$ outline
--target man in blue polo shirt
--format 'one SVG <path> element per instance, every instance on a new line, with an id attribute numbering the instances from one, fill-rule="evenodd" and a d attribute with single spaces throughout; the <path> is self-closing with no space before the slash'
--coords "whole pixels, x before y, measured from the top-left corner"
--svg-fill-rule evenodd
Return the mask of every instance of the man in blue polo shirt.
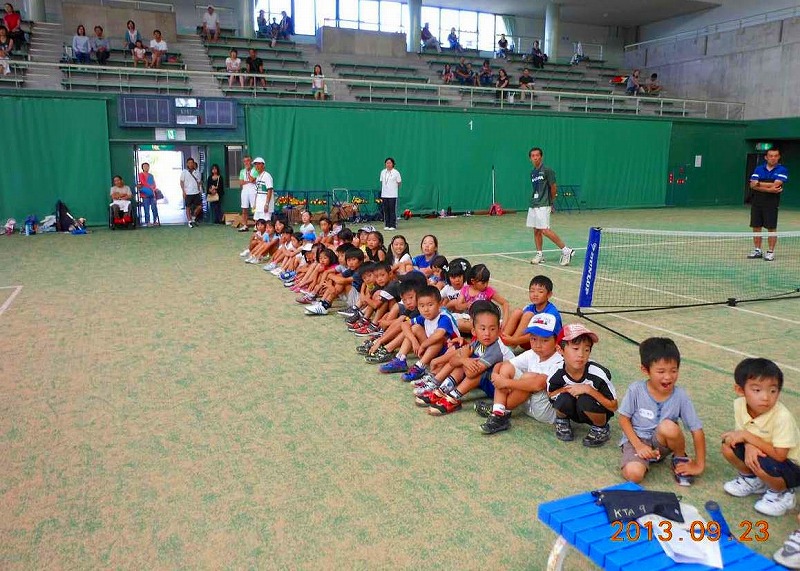
<path id="1" fill-rule="evenodd" d="M 766 228 L 768 232 L 773 233 L 777 230 L 778 210 L 783 186 L 788 180 L 788 170 L 780 163 L 780 150 L 771 148 L 766 154 L 766 162 L 757 166 L 750 178 L 750 188 L 753 192 L 750 198 L 751 204 L 751 210 L 750 225 L 754 233 L 753 239 L 754 249 L 747 257 L 751 259 L 762 258 L 767 261 L 773 261 L 775 257 L 774 252 L 777 240 L 777 236 L 767 236 L 768 248 L 767 252 L 762 252 L 762 228 Z"/>

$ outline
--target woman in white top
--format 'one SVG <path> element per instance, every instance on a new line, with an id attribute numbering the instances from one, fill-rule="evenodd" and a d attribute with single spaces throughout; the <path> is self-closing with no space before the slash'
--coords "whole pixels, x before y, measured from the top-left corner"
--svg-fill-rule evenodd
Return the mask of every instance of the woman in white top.
<path id="1" fill-rule="evenodd" d="M 396 229 L 396 215 L 397 201 L 399 190 L 402 180 L 400 173 L 395 168 L 395 162 L 393 158 L 389 157 L 385 161 L 385 168 L 380 172 L 381 192 L 382 206 L 385 225 L 384 230 L 392 230 Z"/>
<path id="2" fill-rule="evenodd" d="M 86 35 L 85 27 L 83 25 L 79 25 L 76 30 L 76 34 L 73 38 L 72 43 L 73 56 L 77 61 L 79 63 L 86 64 L 90 63 L 91 45 L 90 40 Z"/>
<path id="3" fill-rule="evenodd" d="M 320 65 L 315 65 L 313 70 L 312 79 L 312 93 L 315 99 L 323 100 L 326 98 L 324 78 Z"/>
<path id="4" fill-rule="evenodd" d="M 229 56 L 225 61 L 226 69 L 229 74 L 229 87 L 232 87 L 235 78 L 238 74 L 238 79 L 241 87 L 244 88 L 244 76 L 238 72 L 241 70 L 241 60 L 238 56 L 238 53 L 236 49 L 231 49 Z"/>
<path id="5" fill-rule="evenodd" d="M 113 185 L 110 190 L 110 194 L 112 201 L 110 205 L 112 209 L 114 218 L 122 218 L 123 214 L 129 214 L 132 196 L 131 188 L 125 184 L 121 176 L 115 175 L 113 178 Z"/>

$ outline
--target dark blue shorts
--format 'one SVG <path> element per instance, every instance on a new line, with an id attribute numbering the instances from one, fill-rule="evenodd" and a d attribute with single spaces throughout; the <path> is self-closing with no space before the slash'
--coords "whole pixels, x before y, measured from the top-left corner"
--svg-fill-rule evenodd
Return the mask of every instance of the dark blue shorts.
<path id="1" fill-rule="evenodd" d="M 780 477 L 785 481 L 787 488 L 791 489 L 800 486 L 800 466 L 788 459 L 782 462 L 776 460 L 768 456 L 764 456 L 759 459 L 760 466 L 766 473 L 773 477 Z M 744 462 L 745 448 L 743 442 L 733 446 L 734 455 Z"/>
<path id="2" fill-rule="evenodd" d="M 491 369 L 489 369 L 481 376 L 480 381 L 479 388 L 485 392 L 490 398 L 493 398 L 495 390 L 493 383 L 491 381 Z"/>

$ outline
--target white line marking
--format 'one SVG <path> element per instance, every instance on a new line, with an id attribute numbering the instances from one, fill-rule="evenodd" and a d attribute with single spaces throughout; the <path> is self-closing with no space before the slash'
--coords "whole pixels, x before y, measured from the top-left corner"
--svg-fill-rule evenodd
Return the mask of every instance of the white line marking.
<path id="1" fill-rule="evenodd" d="M 0 307 L 0 317 L 5 312 L 22 289 L 23 286 L 2 286 L 0 289 L 15 289 L 8 298 Z"/>
<path id="2" fill-rule="evenodd" d="M 604 315 L 609 315 L 622 320 L 671 335 L 672 336 L 679 337 L 715 348 L 744 357 L 757 357 L 757 355 L 753 355 L 722 345 L 678 332 L 636 320 L 617 314 L 610 313 Z M 493 277 L 491 281 L 527 292 L 529 288 L 524 288 L 517 285 L 499 280 Z M 800 368 L 795 367 L 782 363 L 776 363 L 782 368 L 791 370 L 796 372 L 800 372 Z M 563 298 L 553 297 L 557 301 L 562 302 L 577 307 L 577 303 Z M 584 308 L 590 311 L 593 308 Z"/>

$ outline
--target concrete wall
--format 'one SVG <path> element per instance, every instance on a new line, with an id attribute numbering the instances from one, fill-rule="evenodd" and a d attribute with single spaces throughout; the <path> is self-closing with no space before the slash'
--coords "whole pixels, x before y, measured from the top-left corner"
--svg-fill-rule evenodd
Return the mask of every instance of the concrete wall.
<path id="1" fill-rule="evenodd" d="M 407 53 L 406 34 L 345 29 L 325 26 L 317 29 L 317 44 L 319 49 L 326 53 L 350 54 L 364 56 L 393 57 L 405 57 Z"/>
<path id="2" fill-rule="evenodd" d="M 745 119 L 795 116 L 800 105 L 800 17 L 692 39 L 644 46 L 626 54 L 626 64 L 632 68 L 642 68 L 644 77 L 656 71 L 669 96 L 742 102 L 746 104 Z"/>
<path id="3" fill-rule="evenodd" d="M 159 29 L 167 42 L 174 41 L 176 34 L 176 22 L 174 13 L 137 10 L 130 8 L 113 8 L 104 6 L 85 4 L 62 3 L 62 20 L 65 34 L 73 34 L 79 25 L 83 23 L 88 37 L 93 35 L 92 29 L 97 25 L 102 26 L 107 36 L 113 39 L 123 38 L 127 20 L 134 20 L 143 40 L 150 40 L 153 29 Z"/>
<path id="4" fill-rule="evenodd" d="M 626 41 L 626 35 L 628 31 L 622 28 L 579 24 L 561 21 L 559 28 L 558 58 L 570 58 L 573 53 L 573 42 L 578 42 L 600 44 L 604 45 L 604 59 L 613 63 L 623 63 L 623 47 Z M 516 17 L 515 35 L 524 37 L 522 49 L 526 52 L 530 50 L 532 40 L 537 37 L 543 46 L 544 30 L 544 19 Z"/>

